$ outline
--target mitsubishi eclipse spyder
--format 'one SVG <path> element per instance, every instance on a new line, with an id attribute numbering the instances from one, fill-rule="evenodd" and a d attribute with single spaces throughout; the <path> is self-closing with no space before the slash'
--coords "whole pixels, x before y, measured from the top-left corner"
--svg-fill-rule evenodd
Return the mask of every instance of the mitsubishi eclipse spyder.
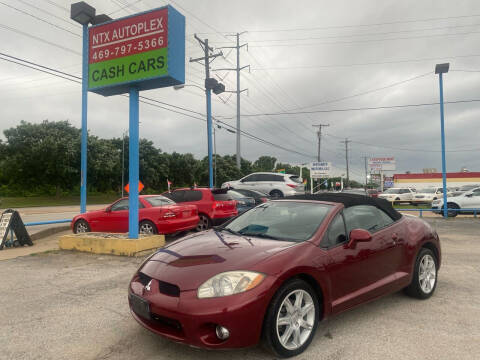
<path id="1" fill-rule="evenodd" d="M 131 314 L 141 325 L 155 333 L 172 340 L 203 348 L 216 349 L 249 347 L 261 342 L 278 357 L 290 357 L 302 353 L 309 345 L 314 337 L 319 321 L 380 297 L 403 289 L 407 295 L 426 300 L 434 293 L 441 261 L 441 250 L 437 233 L 422 219 L 397 213 L 388 201 L 355 194 L 326 193 L 318 195 L 300 195 L 264 203 L 218 227 L 182 238 L 159 250 L 146 259 L 134 275 L 129 285 L 128 298 Z"/>

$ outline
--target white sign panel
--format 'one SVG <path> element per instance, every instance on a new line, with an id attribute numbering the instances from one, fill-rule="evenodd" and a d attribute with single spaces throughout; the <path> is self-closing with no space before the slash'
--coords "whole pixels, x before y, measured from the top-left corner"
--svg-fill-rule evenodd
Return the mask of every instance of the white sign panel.
<path id="1" fill-rule="evenodd" d="M 370 171 L 392 171 L 396 170 L 396 162 L 394 158 L 392 157 L 377 157 L 373 158 L 369 158 L 368 160 L 368 164 Z"/>
<path id="2" fill-rule="evenodd" d="M 332 167 L 331 162 L 312 162 L 310 165 L 310 173 L 312 178 L 322 178 L 329 177 L 330 175 L 331 169 Z"/>

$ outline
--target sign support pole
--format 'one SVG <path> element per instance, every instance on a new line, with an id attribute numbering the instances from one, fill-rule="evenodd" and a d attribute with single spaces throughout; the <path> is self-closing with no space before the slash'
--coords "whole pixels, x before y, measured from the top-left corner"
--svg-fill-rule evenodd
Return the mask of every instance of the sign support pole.
<path id="1" fill-rule="evenodd" d="M 129 173 L 129 238 L 134 239 L 138 239 L 139 227 L 138 221 L 139 219 L 138 213 L 139 203 L 138 197 L 139 193 L 138 187 L 139 183 L 139 90 L 131 86 L 129 94 Z"/>
<path id="2" fill-rule="evenodd" d="M 444 218 L 448 218 L 447 201 L 447 192 L 446 169 L 445 143 L 444 117 L 444 111 L 443 88 L 443 80 L 442 73 L 439 73 L 440 102 L 441 127 L 441 143 L 442 165 L 442 174 L 443 196 L 443 214 Z"/>
<path id="3" fill-rule="evenodd" d="M 82 107 L 81 148 L 81 173 L 80 202 L 80 213 L 86 213 L 87 184 L 87 143 L 88 139 L 87 122 L 87 110 L 88 106 L 87 102 L 88 98 L 88 24 L 83 24 L 83 37 L 82 60 Z"/>

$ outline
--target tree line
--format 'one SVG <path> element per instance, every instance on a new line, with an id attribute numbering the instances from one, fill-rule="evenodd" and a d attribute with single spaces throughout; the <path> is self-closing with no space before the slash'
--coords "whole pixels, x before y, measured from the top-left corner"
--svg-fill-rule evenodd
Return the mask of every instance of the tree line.
<path id="1" fill-rule="evenodd" d="M 23 121 L 17 126 L 3 131 L 6 141 L 0 140 L 0 196 L 74 195 L 79 194 L 80 184 L 80 155 L 81 129 L 74 127 L 67 121 L 53 122 L 46 120 L 40 123 L 31 123 Z M 172 182 L 174 188 L 195 185 L 208 187 L 208 156 L 198 160 L 191 154 L 167 153 L 154 146 L 153 142 L 146 139 L 140 139 L 139 148 L 139 169 L 140 179 L 145 186 L 143 193 L 157 193 L 167 190 L 167 179 Z M 122 175 L 122 154 L 124 154 L 123 169 L 124 184 L 128 183 L 128 137 L 105 139 L 88 134 L 87 189 L 89 193 L 121 193 Z M 261 156 L 254 162 L 241 158 L 241 169 L 236 168 L 236 155 L 228 155 L 222 156 L 216 155 L 216 174 L 215 185 L 219 187 L 225 181 L 238 179 L 255 171 L 275 171 L 282 168 L 288 173 L 300 175 L 300 167 L 280 162 L 273 156 Z M 309 169 L 303 168 L 302 174 L 303 178 L 309 179 Z"/>

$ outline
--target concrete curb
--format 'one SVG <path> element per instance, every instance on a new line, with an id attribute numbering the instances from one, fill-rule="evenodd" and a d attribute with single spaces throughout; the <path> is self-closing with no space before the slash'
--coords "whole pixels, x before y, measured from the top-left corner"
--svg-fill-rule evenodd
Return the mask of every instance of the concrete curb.
<path id="1" fill-rule="evenodd" d="M 135 256 L 140 253 L 145 251 L 159 248 L 165 246 L 165 235 L 140 236 L 138 239 L 129 239 L 126 234 L 87 233 L 85 234 L 74 234 L 64 235 L 60 237 L 59 244 L 60 249 L 65 250 L 74 250 L 99 254 L 104 254 L 128 256 Z"/>
<path id="2" fill-rule="evenodd" d="M 53 235 L 57 233 L 65 231 L 70 230 L 70 225 L 66 225 L 62 226 L 57 226 L 49 228 L 42 230 L 30 235 L 30 238 L 34 241 Z"/>

